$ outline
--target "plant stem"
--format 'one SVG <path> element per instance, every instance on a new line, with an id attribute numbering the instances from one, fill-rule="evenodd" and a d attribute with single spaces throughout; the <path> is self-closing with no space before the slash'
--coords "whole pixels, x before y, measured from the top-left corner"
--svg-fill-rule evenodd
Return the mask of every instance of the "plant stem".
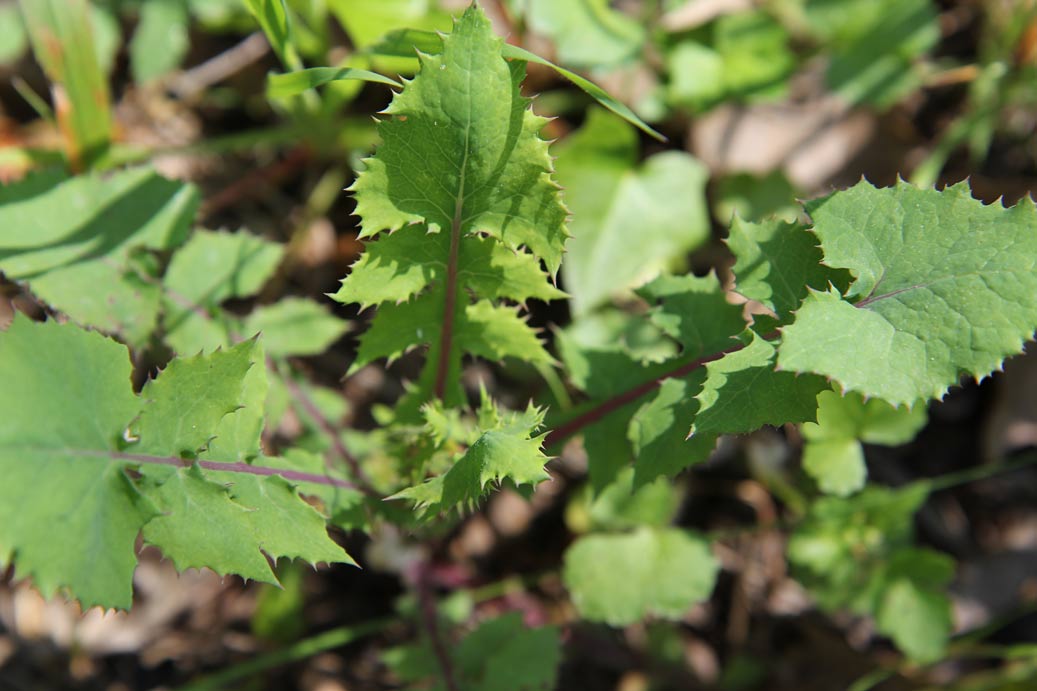
<path id="1" fill-rule="evenodd" d="M 545 449 L 558 444 L 582 429 L 601 420 L 610 413 L 634 401 L 657 388 L 667 379 L 684 376 L 701 366 L 721 358 L 726 355 L 743 349 L 746 345 L 738 344 L 727 349 L 680 364 L 672 370 L 618 394 L 606 400 L 557 427 L 549 432 L 544 441 Z"/>
<path id="2" fill-rule="evenodd" d="M 329 439 L 335 455 L 345 464 L 356 481 L 359 489 L 369 496 L 381 496 L 373 487 L 370 479 L 364 471 L 357 458 L 348 450 L 335 427 L 331 422 L 320 410 L 305 390 L 289 375 L 283 374 L 274 359 L 267 357 L 267 365 L 276 372 L 284 383 L 291 396 Z"/>
<path id="3" fill-rule="evenodd" d="M 420 617 L 441 672 L 446 691 L 459 691 L 460 688 L 455 675 L 451 658 L 439 631 L 437 608 L 431 575 L 432 571 L 431 563 L 424 561 L 417 566 L 415 584 L 419 605 Z"/>
<path id="4" fill-rule="evenodd" d="M 454 215 L 451 222 L 450 247 L 446 279 L 443 323 L 440 340 L 434 387 L 434 397 L 443 401 L 446 388 L 446 380 L 450 365 L 457 297 L 459 251 L 461 232 L 461 214 L 463 210 L 463 193 L 464 177 L 462 173 L 461 182 L 461 190 L 457 197 Z"/>
<path id="5" fill-rule="evenodd" d="M 245 462 L 237 462 L 231 463 L 214 461 L 185 459 L 177 456 L 157 456 L 109 451 L 87 450 L 75 450 L 68 453 L 83 456 L 91 456 L 109 458 L 113 460 L 135 463 L 181 467 L 189 467 L 192 463 L 208 470 L 249 474 L 263 476 L 280 476 L 284 479 L 360 491 L 365 491 L 354 483 L 329 476 L 292 470 L 253 465 Z"/>

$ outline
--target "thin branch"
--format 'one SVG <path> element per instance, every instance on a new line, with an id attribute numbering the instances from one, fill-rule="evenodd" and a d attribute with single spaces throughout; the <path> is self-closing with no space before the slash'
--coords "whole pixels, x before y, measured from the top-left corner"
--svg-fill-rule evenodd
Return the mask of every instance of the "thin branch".
<path id="1" fill-rule="evenodd" d="M 155 456 L 121 452 L 94 450 L 73 450 L 74 455 L 108 458 L 124 462 L 181 467 L 190 467 L 193 463 L 208 470 L 266 476 L 279 476 L 288 480 L 328 486 L 359 491 L 364 491 L 354 483 L 329 476 L 313 473 L 254 465 L 242 462 L 224 462 L 186 459 L 176 456 Z"/>
<path id="2" fill-rule="evenodd" d="M 565 440 L 582 429 L 599 421 L 609 414 L 653 391 L 668 379 L 686 376 L 696 369 L 706 364 L 717 360 L 727 355 L 742 350 L 746 345 L 737 344 L 731 347 L 677 366 L 672 370 L 607 399 L 590 409 L 576 416 L 549 432 L 544 441 L 544 447 L 549 448 Z M 766 340 L 771 340 L 779 335 L 777 330 L 762 336 Z"/>
<path id="3" fill-rule="evenodd" d="M 176 78 L 170 86 L 171 91 L 181 99 L 189 99 L 196 96 L 209 87 L 238 72 L 265 55 L 271 48 L 262 32 L 254 32 L 237 44 L 226 51 L 184 72 Z"/>
<path id="4" fill-rule="evenodd" d="M 381 496 L 373 487 L 370 479 L 364 471 L 357 458 L 347 449 L 335 427 L 316 405 L 312 399 L 302 387 L 292 378 L 281 373 L 277 365 L 272 359 L 268 357 L 268 366 L 277 371 L 290 394 L 330 440 L 334 453 L 348 468 L 350 472 L 357 481 L 359 489 L 370 496 Z"/>
<path id="5" fill-rule="evenodd" d="M 432 575 L 431 563 L 424 561 L 417 565 L 415 584 L 419 605 L 421 621 L 428 637 L 435 657 L 439 666 L 447 691 L 459 691 L 461 687 L 458 683 L 451 658 L 439 631 L 437 608 L 431 575 Z"/>

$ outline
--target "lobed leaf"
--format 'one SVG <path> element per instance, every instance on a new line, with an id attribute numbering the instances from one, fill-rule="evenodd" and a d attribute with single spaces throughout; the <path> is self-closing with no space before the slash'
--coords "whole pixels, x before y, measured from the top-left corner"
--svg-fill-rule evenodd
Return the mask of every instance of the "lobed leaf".
<path id="1" fill-rule="evenodd" d="M 802 304 L 793 323 L 784 329 L 777 363 L 781 368 L 798 372 L 812 372 L 831 378 L 840 388 L 884 399 L 896 407 L 943 396 L 963 372 L 980 379 L 999 367 L 1006 356 L 1020 352 L 1037 327 L 1037 225 L 1034 203 L 1027 199 L 1009 210 L 997 205 L 985 206 L 972 198 L 966 184 L 939 191 L 917 189 L 905 183 L 880 190 L 863 181 L 853 188 L 807 204 L 828 266 L 849 270 L 855 278 L 844 298 L 836 289 L 812 293 Z"/>
<path id="2" fill-rule="evenodd" d="M 198 466 L 177 468 L 182 454 L 191 456 L 221 429 L 222 423 L 238 405 L 257 403 L 243 380 L 254 363 L 255 342 L 249 341 L 227 352 L 176 361 L 143 392 L 150 404 L 132 392 L 127 348 L 71 324 L 33 323 L 18 315 L 8 331 L 0 334 L 0 373 L 6 385 L 0 392 L 0 470 L 6 481 L 0 485 L 0 562 L 15 564 L 17 577 L 30 577 L 46 596 L 65 589 L 85 606 L 130 607 L 135 562 L 134 543 L 142 529 L 147 540 L 162 547 L 181 568 L 207 566 L 253 578 L 272 579 L 261 550 L 272 557 L 298 557 L 313 561 L 349 561 L 349 557 L 328 538 L 324 520 L 282 477 L 203 472 Z M 139 439 L 127 432 L 137 418 Z M 238 456 L 216 458 L 212 461 L 239 462 Z"/>

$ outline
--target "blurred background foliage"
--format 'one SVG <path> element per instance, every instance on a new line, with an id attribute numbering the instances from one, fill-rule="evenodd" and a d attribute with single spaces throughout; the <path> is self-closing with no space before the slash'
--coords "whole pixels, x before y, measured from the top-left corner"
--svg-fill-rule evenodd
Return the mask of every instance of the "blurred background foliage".
<path id="1" fill-rule="evenodd" d="M 596 496 L 588 487 L 583 448 L 552 449 L 554 482 L 528 500 L 506 490 L 475 514 L 438 527 L 440 612 L 467 636 L 457 654 L 473 680 L 520 658 L 560 664 L 557 688 L 648 689 L 1029 689 L 1036 685 L 1037 486 L 1031 470 L 981 481 L 988 464 L 1037 448 L 1037 366 L 1032 353 L 1009 364 L 1010 375 L 962 389 L 924 415 L 896 416 L 860 400 L 826 408 L 827 423 L 724 440 L 712 462 L 672 483 L 657 481 L 633 491 L 628 470 Z M 38 316 L 51 308 L 118 337 L 138 351 L 141 378 L 178 353 L 231 344 L 242 333 L 263 330 L 272 382 L 266 409 L 272 445 L 291 446 L 297 463 L 321 468 L 320 456 L 347 446 L 376 481 L 398 471 L 385 452 L 414 442 L 370 433 L 418 369 L 406 356 L 388 371 L 370 367 L 342 382 L 356 346 L 347 332 L 366 315 L 325 301 L 363 249 L 347 187 L 377 143 L 374 117 L 391 95 L 364 70 L 404 80 L 419 68 L 413 53 L 466 5 L 445 0 L 20 0 L 0 7 L 0 238 L 46 211 L 51 224 L 38 232 L 63 237 L 103 214 L 115 251 L 69 267 L 54 253 L 0 251 L 0 323 L 17 309 Z M 501 0 L 482 3 L 505 39 L 597 82 L 667 139 L 663 142 L 615 115 L 555 70 L 530 63 L 527 85 L 547 126 L 574 233 L 559 281 L 572 300 L 531 306 L 570 369 L 582 354 L 619 346 L 650 364 L 673 354 L 674 343 L 648 320 L 635 290 L 662 272 L 731 275 L 724 242 L 731 219 L 798 218 L 797 201 L 867 178 L 938 186 L 968 178 L 980 198 L 1013 202 L 1037 189 L 1037 1 L 1021 0 Z M 405 587 L 407 567 L 428 545 L 384 526 L 368 537 L 350 530 L 366 523 L 354 496 L 343 501 L 334 519 L 366 570 L 281 568 L 282 590 L 191 573 L 178 578 L 151 553 L 137 576 L 142 600 L 131 614 L 78 613 L 7 579 L 0 590 L 0 688 L 169 689 L 211 673 L 198 688 L 429 689 L 430 649 L 404 622 L 421 607 Z M 577 622 L 557 574 L 562 553 L 575 536 L 600 532 L 596 548 L 621 557 L 631 539 L 666 541 L 673 523 L 715 535 L 722 577 L 714 595 L 674 624 L 653 621 L 616 628 Z M 559 412 L 571 409 L 573 392 L 552 370 L 471 364 L 465 382 L 518 409 L 533 398 Z M 954 620 L 941 623 L 942 604 L 910 616 L 957 635 L 927 666 L 906 663 L 883 638 L 925 659 L 942 631 L 905 627 L 901 602 L 932 603 L 949 583 Z M 857 483 L 816 470 L 819 453 L 860 471 Z M 551 629 L 523 630 L 526 624 L 569 623 L 561 654 Z M 4 204 L 28 199 L 37 206 L 17 212 Z M 551 675 L 526 680 L 529 689 L 551 684 Z M 673 548 L 694 555 L 698 542 Z"/>

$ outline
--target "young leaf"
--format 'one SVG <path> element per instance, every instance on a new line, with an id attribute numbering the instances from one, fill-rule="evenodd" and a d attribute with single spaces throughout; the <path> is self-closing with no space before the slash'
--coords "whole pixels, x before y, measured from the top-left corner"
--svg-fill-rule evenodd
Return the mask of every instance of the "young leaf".
<path id="1" fill-rule="evenodd" d="M 926 423 L 927 417 L 924 406 L 896 409 L 880 399 L 865 401 L 859 394 L 851 393 L 842 398 L 837 392 L 829 390 L 820 392 L 817 398 L 817 423 L 805 423 L 801 429 L 806 442 L 803 452 L 803 468 L 816 480 L 824 492 L 844 496 L 863 488 L 867 474 L 861 442 L 893 446 L 909 442 Z"/>
<path id="2" fill-rule="evenodd" d="M 963 372 L 980 379 L 999 367 L 1006 356 L 1020 352 L 1037 325 L 1037 221 L 1037 212 L 1031 199 L 1007 210 L 999 204 L 986 206 L 971 198 L 968 185 L 957 185 L 944 191 L 922 190 L 901 182 L 895 188 L 877 189 L 863 181 L 853 188 L 807 204 L 828 266 L 847 269 L 856 277 L 845 298 L 834 290 L 812 293 L 798 310 L 794 324 L 785 328 L 777 362 L 782 369 L 820 374 L 833 379 L 842 389 L 884 399 L 895 406 L 943 396 Z"/>
<path id="3" fill-rule="evenodd" d="M 433 477 L 421 484 L 398 492 L 391 498 L 412 500 L 425 516 L 454 508 L 465 508 L 473 506 L 481 499 L 490 483 L 498 484 L 507 479 L 517 485 L 535 485 L 550 478 L 544 467 L 549 458 L 542 453 L 543 435 L 536 436 L 536 431 L 543 423 L 543 411 L 530 406 L 524 413 L 501 412 L 485 393 L 478 414 L 478 429 L 468 447 L 445 474 Z M 438 405 L 428 405 L 425 409 L 427 423 L 432 437 L 441 445 L 447 437 L 441 423 L 446 419 Z"/>
<path id="4" fill-rule="evenodd" d="M 696 159 L 682 152 L 668 152 L 650 157 L 640 166 L 635 165 L 639 149 L 634 129 L 619 119 L 598 108 L 590 109 L 586 124 L 557 147 L 557 177 L 565 189 L 566 203 L 574 214 L 570 226 L 574 236 L 569 243 L 563 275 L 576 312 L 584 313 L 668 265 L 705 241 L 710 231 L 707 207 L 704 194 L 708 172 Z M 636 257 L 630 250 L 631 243 L 637 243 Z"/>
<path id="5" fill-rule="evenodd" d="M 709 597 L 713 589 L 718 569 L 718 565 L 705 540 L 683 530 L 642 527 L 629 534 L 596 534 L 581 538 L 565 554 L 564 581 L 581 616 L 616 626 L 631 624 L 651 615 L 674 619 L 680 618 L 692 605 Z"/>
<path id="6" fill-rule="evenodd" d="M 534 115 L 519 90 L 525 69 L 502 59 L 500 39 L 494 36 L 487 18 L 473 4 L 443 39 L 442 55 L 420 55 L 421 71 L 392 101 L 378 129 L 384 141 L 352 187 L 362 221 L 361 238 L 387 231 L 344 281 L 336 299 L 381 305 L 370 330 L 362 337 L 357 366 L 376 357 L 391 357 L 425 342 L 432 346 L 420 388 L 422 398 L 440 397 L 451 403 L 459 402 L 458 376 L 462 351 L 493 358 L 516 356 L 549 362 L 532 331 L 513 311 L 477 299 L 504 297 L 520 302 L 532 297 L 557 295 L 537 265 L 542 259 L 553 274 L 558 269 L 567 232 L 558 186 L 552 181 L 547 145 L 537 134 L 546 121 Z M 469 305 L 465 287 L 473 290 L 477 301 Z M 481 276 L 486 258 L 490 258 L 489 276 Z"/>

